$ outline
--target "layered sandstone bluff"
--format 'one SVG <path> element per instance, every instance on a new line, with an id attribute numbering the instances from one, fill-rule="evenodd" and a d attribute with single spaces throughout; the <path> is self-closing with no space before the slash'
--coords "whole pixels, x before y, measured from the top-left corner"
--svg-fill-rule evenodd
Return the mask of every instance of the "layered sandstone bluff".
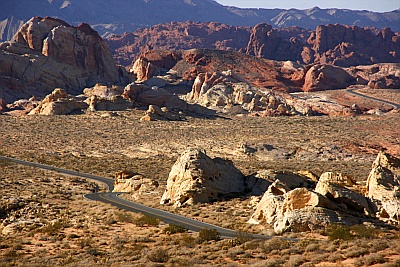
<path id="1" fill-rule="evenodd" d="M 62 88 L 71 94 L 81 93 L 84 88 L 92 86 L 97 83 L 114 84 L 127 82 L 127 77 L 123 69 L 117 67 L 105 42 L 87 23 L 74 27 L 59 19 L 34 17 L 25 24 L 17 33 L 10 42 L 0 43 L 0 97 L 7 102 L 12 102 L 21 98 L 28 98 L 33 95 L 40 96 L 46 95 L 57 87 Z"/>

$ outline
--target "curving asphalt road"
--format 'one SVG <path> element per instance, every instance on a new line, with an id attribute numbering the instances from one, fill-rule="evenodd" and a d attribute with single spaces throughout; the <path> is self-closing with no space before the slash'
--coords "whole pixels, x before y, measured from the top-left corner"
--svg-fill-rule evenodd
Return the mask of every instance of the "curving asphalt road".
<path id="1" fill-rule="evenodd" d="M 389 105 L 395 108 L 396 109 L 400 110 L 400 105 L 396 103 L 381 99 L 373 97 L 357 92 L 354 91 L 358 89 L 345 89 L 345 91 L 351 94 L 361 97 L 365 98 L 379 102 Z"/>
<path id="2" fill-rule="evenodd" d="M 150 216 L 158 218 L 167 223 L 181 225 L 192 231 L 197 232 L 205 228 L 217 230 L 223 238 L 233 238 L 238 236 L 238 232 L 236 231 L 224 228 L 186 217 L 150 207 L 123 199 L 117 196 L 124 193 L 112 192 L 114 183 L 113 179 L 65 169 L 43 164 L 21 160 L 9 157 L 0 156 L 0 159 L 23 165 L 34 167 L 57 172 L 68 175 L 85 178 L 103 183 L 108 187 L 108 192 L 99 192 L 83 195 L 88 199 L 110 204 L 124 210 L 141 213 Z M 252 237 L 258 239 L 269 239 L 273 236 L 268 236 L 251 234 Z"/>

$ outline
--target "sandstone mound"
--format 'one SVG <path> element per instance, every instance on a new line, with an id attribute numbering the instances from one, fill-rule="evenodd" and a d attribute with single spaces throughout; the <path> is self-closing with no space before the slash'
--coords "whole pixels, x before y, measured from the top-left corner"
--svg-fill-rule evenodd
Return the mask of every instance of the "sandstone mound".
<path id="1" fill-rule="evenodd" d="M 114 188 L 113 192 L 122 192 L 131 193 L 134 199 L 138 199 L 142 195 L 147 194 L 151 194 L 158 186 L 158 182 L 147 178 L 145 178 L 141 175 L 126 171 L 120 171 L 115 173 Z"/>
<path id="2" fill-rule="evenodd" d="M 59 19 L 34 17 L 23 26 L 14 37 L 11 42 L 5 42 L 0 45 L 0 95 L 4 95 L 6 101 L 11 102 L 21 98 L 28 98 L 33 95 L 43 96 L 49 93 L 57 87 L 62 87 L 69 93 L 80 93 L 85 87 L 89 87 L 99 83 L 123 83 L 127 80 L 122 69 L 117 68 L 109 50 L 103 39 L 87 24 L 82 24 L 77 27 L 73 27 Z"/>
<path id="3" fill-rule="evenodd" d="M 161 200 L 160 204 L 171 204 L 178 207 L 184 205 L 188 205 L 199 202 L 207 202 L 215 200 L 224 195 L 234 193 L 242 193 L 245 189 L 245 176 L 230 162 L 217 157 L 213 159 L 206 155 L 205 151 L 191 148 L 182 153 L 173 166 L 169 175 L 166 188 Z"/>
<path id="4" fill-rule="evenodd" d="M 29 115 L 65 115 L 69 114 L 74 111 L 79 110 L 85 109 L 89 106 L 87 104 L 74 97 L 68 95 L 64 89 L 57 88 L 49 95 L 35 108 L 29 112 Z"/>
<path id="5" fill-rule="evenodd" d="M 179 121 L 186 120 L 185 116 L 183 114 L 175 113 L 170 111 L 165 107 L 161 108 L 157 106 L 153 105 L 149 105 L 149 107 L 145 115 L 139 120 L 144 121 L 160 121 L 158 120 L 167 121 Z"/>

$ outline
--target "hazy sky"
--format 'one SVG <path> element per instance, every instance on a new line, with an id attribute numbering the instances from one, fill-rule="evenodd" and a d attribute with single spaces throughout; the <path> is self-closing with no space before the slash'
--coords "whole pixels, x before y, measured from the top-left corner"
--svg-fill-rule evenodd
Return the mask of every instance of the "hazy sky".
<path id="1" fill-rule="evenodd" d="M 305 9 L 317 6 L 321 8 L 343 8 L 357 10 L 368 10 L 380 12 L 389 11 L 395 10 L 400 8 L 400 0 L 318 0 L 320 1 L 312 0 L 279 0 L 281 1 L 273 0 L 215 0 L 221 4 L 240 7 L 248 7 L 271 8 L 282 8 L 286 9 L 291 8 Z"/>

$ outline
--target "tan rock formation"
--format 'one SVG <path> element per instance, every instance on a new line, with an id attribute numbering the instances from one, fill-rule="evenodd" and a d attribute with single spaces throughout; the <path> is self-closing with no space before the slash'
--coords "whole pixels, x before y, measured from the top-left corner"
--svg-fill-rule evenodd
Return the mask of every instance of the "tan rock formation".
<path id="1" fill-rule="evenodd" d="M 49 95 L 35 108 L 29 112 L 29 115 L 65 115 L 77 110 L 87 109 L 88 105 L 87 104 L 72 97 L 68 96 L 65 90 L 57 88 Z"/>
<path id="2" fill-rule="evenodd" d="M 367 188 L 368 190 L 367 195 L 372 201 L 375 206 L 375 209 L 377 216 L 385 220 L 393 221 L 398 223 L 400 216 L 400 160 L 383 152 L 380 152 L 373 164 L 372 169 L 368 177 L 367 184 Z"/>
<path id="3" fill-rule="evenodd" d="M 252 215 L 248 223 L 255 224 L 265 223 L 269 224 L 273 224 L 277 219 L 282 209 L 283 204 L 285 199 L 284 194 L 291 189 L 288 188 L 278 180 L 270 185 L 268 189 L 263 195 L 263 196 L 256 206 L 255 211 Z"/>
<path id="4" fill-rule="evenodd" d="M 108 48 L 100 36 L 86 24 L 81 24 L 76 28 L 58 19 L 34 17 L 30 20 L 20 29 L 11 42 L 5 42 L 0 45 L 0 84 L 2 85 L 6 101 L 11 102 L 21 98 L 28 98 L 33 95 L 43 96 L 49 93 L 57 87 L 62 87 L 69 93 L 81 93 L 83 88 L 92 86 L 98 83 L 121 83 L 126 82 L 125 72 L 121 68 L 117 68 Z"/>
<path id="5" fill-rule="evenodd" d="M 102 98 L 95 95 L 90 96 L 85 102 L 89 105 L 89 110 L 92 111 L 101 111 L 99 110 L 106 111 L 112 111 L 127 110 L 125 109 L 130 108 L 134 105 L 133 104 L 130 100 L 126 99 L 119 95 L 109 97 L 105 98 Z"/>
<path id="6" fill-rule="evenodd" d="M 154 105 L 160 107 L 166 107 L 170 109 L 184 110 L 188 109 L 188 105 L 185 101 L 181 100 L 178 96 L 170 93 L 164 89 L 155 87 L 151 88 L 146 85 L 142 84 L 131 83 L 125 87 L 124 91 L 122 95 L 125 99 L 126 98 L 140 106 L 148 107 L 150 105 Z"/>
<path id="7" fill-rule="evenodd" d="M 170 111 L 165 107 L 161 108 L 157 106 L 153 105 L 149 105 L 149 107 L 145 115 L 139 120 L 144 121 L 155 121 L 159 120 L 170 121 L 179 121 L 186 120 L 185 116 L 183 114 L 175 113 Z"/>
<path id="8" fill-rule="evenodd" d="M 352 211 L 363 213 L 367 215 L 372 215 L 371 209 L 367 199 L 363 195 L 356 193 L 356 192 L 339 184 L 348 183 L 345 181 L 341 180 L 339 175 L 333 175 L 330 173 L 324 173 L 320 178 L 315 189 L 315 192 L 327 197 L 331 200 L 340 203 L 342 208 Z"/>
<path id="9" fill-rule="evenodd" d="M 328 172 L 326 172 L 322 174 L 318 180 L 328 181 L 331 183 L 336 184 L 342 186 L 351 187 L 357 184 L 356 183 L 354 180 L 354 179 L 347 175 L 340 173 Z"/>
<path id="10" fill-rule="evenodd" d="M 113 96 L 121 96 L 124 91 L 124 87 L 120 86 L 114 86 L 116 85 L 110 86 L 99 84 L 97 84 L 93 87 L 89 88 L 85 88 L 83 92 L 87 97 L 90 97 L 94 95 L 100 98 L 109 98 Z"/>
<path id="11" fill-rule="evenodd" d="M 113 192 L 123 192 L 130 193 L 136 199 L 140 198 L 141 195 L 146 194 L 150 194 L 155 191 L 158 186 L 158 182 L 148 178 L 144 178 L 142 175 L 129 172 L 125 171 L 120 171 L 115 174 L 114 187 Z"/>
<path id="12" fill-rule="evenodd" d="M 242 173 L 229 161 L 218 158 L 213 159 L 207 156 L 204 150 L 190 148 L 182 153 L 173 166 L 169 175 L 165 191 L 160 202 L 162 204 L 171 204 L 178 207 L 184 205 L 189 205 L 198 202 L 206 202 L 217 199 L 222 195 L 242 192 L 245 190 L 244 177 Z"/>

